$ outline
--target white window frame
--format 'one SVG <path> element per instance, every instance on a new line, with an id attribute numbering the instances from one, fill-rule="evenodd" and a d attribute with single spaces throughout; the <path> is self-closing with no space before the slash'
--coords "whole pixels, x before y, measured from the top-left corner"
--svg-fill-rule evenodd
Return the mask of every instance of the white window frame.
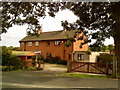
<path id="1" fill-rule="evenodd" d="M 28 42 L 28 46 L 32 46 L 32 42 Z"/>
<path id="2" fill-rule="evenodd" d="M 39 46 L 39 42 L 35 42 L 35 46 Z"/>
<path id="3" fill-rule="evenodd" d="M 84 54 L 78 54 L 77 56 L 78 60 L 84 60 Z"/>
<path id="4" fill-rule="evenodd" d="M 60 41 L 55 41 L 55 45 L 60 45 Z"/>

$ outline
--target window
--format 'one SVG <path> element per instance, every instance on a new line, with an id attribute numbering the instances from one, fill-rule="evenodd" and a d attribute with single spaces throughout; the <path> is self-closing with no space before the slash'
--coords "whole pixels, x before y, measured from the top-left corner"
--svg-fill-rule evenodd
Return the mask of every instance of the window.
<path id="1" fill-rule="evenodd" d="M 28 42 L 28 46 L 32 46 L 32 42 Z"/>
<path id="2" fill-rule="evenodd" d="M 39 46 L 39 42 L 35 42 L 35 46 Z"/>
<path id="3" fill-rule="evenodd" d="M 21 42 L 21 46 L 24 47 L 24 42 Z"/>
<path id="4" fill-rule="evenodd" d="M 50 53 L 46 53 L 46 57 L 52 57 L 52 54 Z"/>
<path id="5" fill-rule="evenodd" d="M 82 54 L 78 54 L 78 60 L 84 60 L 84 55 Z"/>
<path id="6" fill-rule="evenodd" d="M 32 59 L 32 56 L 27 56 L 27 59 Z"/>
<path id="7" fill-rule="evenodd" d="M 24 45 L 24 42 L 22 42 L 21 45 Z"/>
<path id="8" fill-rule="evenodd" d="M 46 43 L 49 47 L 50 43 L 48 40 Z"/>
<path id="9" fill-rule="evenodd" d="M 55 41 L 55 45 L 60 45 L 60 41 Z"/>

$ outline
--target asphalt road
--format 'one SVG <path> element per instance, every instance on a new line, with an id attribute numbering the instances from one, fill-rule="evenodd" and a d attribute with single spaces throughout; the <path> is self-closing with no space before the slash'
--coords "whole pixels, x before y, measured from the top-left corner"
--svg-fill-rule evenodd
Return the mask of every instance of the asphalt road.
<path id="1" fill-rule="evenodd" d="M 57 75 L 63 71 L 55 71 L 55 68 L 53 71 L 51 70 L 34 71 L 16 71 L 6 72 L 2 72 L 2 88 L 118 88 L 118 80 L 116 79 L 107 79 L 91 78 L 85 78 L 71 77 L 67 77 L 59 76 Z"/>

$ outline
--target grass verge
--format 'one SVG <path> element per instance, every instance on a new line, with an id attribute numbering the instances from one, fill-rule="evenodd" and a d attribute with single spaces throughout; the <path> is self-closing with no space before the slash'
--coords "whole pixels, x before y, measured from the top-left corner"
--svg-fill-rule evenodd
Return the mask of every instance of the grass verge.
<path id="1" fill-rule="evenodd" d="M 73 77 L 86 78 L 112 78 L 112 76 L 102 75 L 94 75 L 82 74 L 70 73 L 61 73 L 60 77 L 61 76 L 68 77 Z"/>

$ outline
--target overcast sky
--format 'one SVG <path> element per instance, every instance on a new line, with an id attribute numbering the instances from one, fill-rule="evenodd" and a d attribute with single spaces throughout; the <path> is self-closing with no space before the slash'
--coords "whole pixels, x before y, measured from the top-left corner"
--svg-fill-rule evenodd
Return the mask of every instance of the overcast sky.
<path id="1" fill-rule="evenodd" d="M 46 18 L 42 19 L 40 19 L 40 22 L 42 26 L 42 30 L 43 32 L 52 31 L 63 30 L 63 27 L 61 25 L 61 21 L 64 20 L 68 20 L 68 22 L 75 22 L 77 18 L 72 12 L 73 11 L 63 10 L 65 11 L 60 11 L 62 12 L 57 13 L 55 18 L 47 16 Z M 27 25 L 21 26 L 14 25 L 13 27 L 9 28 L 8 32 L 1 35 L 2 42 L 1 40 L 0 42 L 0 46 L 11 46 L 18 47 L 20 46 L 19 41 L 26 36 L 26 33 Z M 114 42 L 112 38 L 108 39 L 106 39 L 105 44 L 105 45 L 112 44 L 114 43 L 112 42 Z"/>

